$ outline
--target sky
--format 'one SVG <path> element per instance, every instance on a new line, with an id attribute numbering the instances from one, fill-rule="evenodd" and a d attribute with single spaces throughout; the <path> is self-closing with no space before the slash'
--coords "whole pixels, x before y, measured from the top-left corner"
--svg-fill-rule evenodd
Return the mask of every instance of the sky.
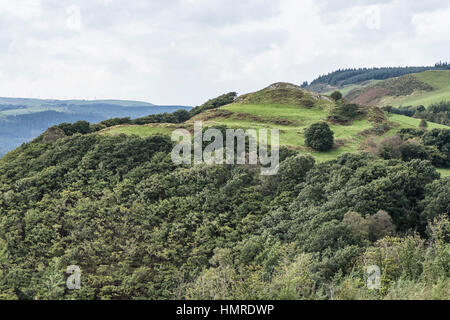
<path id="1" fill-rule="evenodd" d="M 199 105 L 208 99 L 233 90 L 241 94 L 258 90 L 276 82 L 283 81 L 299 84 L 340 68 L 386 66 L 431 65 L 441 60 L 450 61 L 450 0 L 409 1 L 405 0 L 143 0 L 81 0 L 77 1 L 45 0 L 0 0 L 0 97 L 15 97 L 67 99 L 126 99 L 146 101 L 156 104 Z"/>

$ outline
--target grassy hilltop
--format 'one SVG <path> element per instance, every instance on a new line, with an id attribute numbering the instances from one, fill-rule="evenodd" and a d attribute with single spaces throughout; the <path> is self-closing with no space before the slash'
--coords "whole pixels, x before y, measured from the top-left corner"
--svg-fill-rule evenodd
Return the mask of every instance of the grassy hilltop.
<path id="1" fill-rule="evenodd" d="M 404 116 L 391 114 L 382 114 L 377 117 L 373 114 L 382 112 L 378 108 L 368 107 L 363 108 L 362 113 L 358 115 L 349 123 L 345 124 L 336 123 L 327 120 L 329 116 L 337 106 L 336 102 L 328 96 L 312 92 L 295 85 L 286 83 L 276 83 L 264 89 L 238 97 L 235 102 L 218 108 L 204 111 L 182 124 L 167 124 L 123 125 L 107 128 L 99 134 L 115 135 L 119 134 L 136 135 L 144 137 L 156 134 L 169 134 L 178 127 L 193 129 L 193 121 L 203 121 L 204 126 L 213 126 L 224 125 L 230 128 L 280 129 L 280 145 L 305 153 L 309 153 L 319 162 L 330 160 L 345 152 L 355 152 L 359 150 L 362 142 L 370 138 L 379 141 L 385 137 L 393 135 L 403 128 L 418 128 L 420 120 Z M 312 124 L 320 121 L 328 121 L 335 138 L 335 145 L 332 150 L 325 152 L 317 152 L 305 146 L 304 135 L 304 130 Z M 386 123 L 390 128 L 384 132 L 376 132 L 375 128 Z M 430 122 L 428 129 L 441 128 L 447 128 L 443 125 L 435 124 Z"/>

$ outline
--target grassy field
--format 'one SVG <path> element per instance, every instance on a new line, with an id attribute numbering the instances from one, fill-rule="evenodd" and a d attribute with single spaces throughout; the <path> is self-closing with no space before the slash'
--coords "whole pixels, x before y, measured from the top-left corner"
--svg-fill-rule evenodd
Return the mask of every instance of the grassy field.
<path id="1" fill-rule="evenodd" d="M 441 168 L 439 169 L 436 170 L 441 174 L 441 177 L 445 177 L 450 176 L 450 168 Z"/>
<path id="2" fill-rule="evenodd" d="M 335 145 L 333 149 L 327 152 L 317 152 L 305 146 L 304 130 L 312 124 L 321 121 L 325 121 L 334 105 L 334 101 L 325 96 L 309 92 L 289 84 L 277 83 L 257 92 L 241 96 L 236 103 L 224 106 L 218 109 L 208 110 L 201 113 L 181 125 L 169 124 L 151 124 L 142 126 L 136 125 L 123 125 L 106 129 L 99 133 L 104 134 L 129 134 L 137 135 L 142 137 L 155 134 L 169 134 L 177 128 L 182 127 L 192 131 L 194 121 L 202 121 L 204 127 L 221 125 L 231 128 L 254 129 L 279 129 L 280 135 L 280 145 L 310 154 L 319 162 L 327 161 L 335 158 L 339 155 L 346 152 L 355 152 L 359 150 L 362 142 L 369 138 L 377 142 L 388 136 L 395 135 L 401 128 L 418 128 L 420 120 L 400 115 L 391 114 L 387 117 L 393 128 L 381 136 L 368 133 L 368 129 L 373 128 L 374 124 L 368 120 L 368 116 L 361 116 L 348 125 L 329 124 L 334 133 Z M 430 77 L 434 81 L 434 86 L 445 86 L 445 76 L 439 78 L 432 74 L 424 73 L 424 76 Z M 428 122 L 429 129 L 449 127 Z M 439 170 L 442 175 L 450 175 L 450 169 Z M 305 99 L 313 102 L 309 107 L 305 107 Z"/>
<path id="3" fill-rule="evenodd" d="M 395 114 L 389 114 L 388 116 L 390 121 L 397 123 L 400 125 L 397 129 L 405 128 L 410 127 L 417 128 L 419 127 L 420 119 L 418 119 L 401 115 Z M 443 128 L 449 129 L 449 127 L 444 125 L 433 123 L 428 121 L 427 124 L 428 124 L 428 128 L 429 130 L 437 128 L 440 129 L 445 129 Z"/>
<path id="4" fill-rule="evenodd" d="M 292 106 L 272 104 L 264 105 L 245 105 L 235 104 L 222 108 L 234 113 L 228 118 L 217 118 L 205 121 L 205 125 L 225 125 L 231 128 L 255 128 L 280 129 L 280 145 L 291 147 L 313 155 L 319 161 L 324 161 L 332 159 L 342 153 L 356 151 L 363 138 L 356 134 L 373 126 L 365 119 L 355 121 L 352 125 L 347 126 L 335 125 L 330 126 L 335 134 L 335 139 L 345 140 L 344 145 L 335 147 L 334 149 L 328 152 L 315 152 L 309 149 L 305 145 L 303 131 L 309 126 L 314 123 L 327 118 L 327 113 L 323 110 L 314 108 L 310 109 L 303 108 L 296 106 Z M 292 122 L 289 126 L 276 123 L 282 120 L 286 120 Z M 253 116 L 259 117 L 258 121 L 251 117 Z"/>
<path id="5" fill-rule="evenodd" d="M 202 119 L 204 127 L 218 125 L 224 125 L 231 128 L 258 129 L 280 129 L 280 145 L 287 146 L 314 156 L 318 162 L 330 160 L 345 152 L 353 152 L 357 151 L 362 141 L 368 138 L 359 134 L 359 133 L 374 126 L 365 118 L 357 119 L 350 125 L 341 125 L 333 124 L 329 126 L 333 131 L 337 142 L 336 146 L 329 152 L 316 152 L 306 147 L 303 132 L 311 124 L 327 118 L 327 111 L 316 108 L 309 109 L 297 106 L 273 104 L 258 105 L 234 104 L 219 108 L 231 112 L 226 116 L 209 118 L 211 111 L 199 115 L 182 126 L 192 130 L 192 121 Z M 142 137 L 157 134 L 169 134 L 179 126 L 171 124 L 154 124 L 141 126 L 137 125 L 122 125 L 103 130 L 100 134 L 122 134 L 137 135 Z M 421 120 L 399 115 L 390 115 L 388 120 L 398 125 L 383 136 L 373 136 L 374 140 L 378 141 L 387 136 L 393 135 L 402 128 L 417 128 Z M 438 128 L 445 128 L 445 126 L 428 122 L 429 129 Z"/>

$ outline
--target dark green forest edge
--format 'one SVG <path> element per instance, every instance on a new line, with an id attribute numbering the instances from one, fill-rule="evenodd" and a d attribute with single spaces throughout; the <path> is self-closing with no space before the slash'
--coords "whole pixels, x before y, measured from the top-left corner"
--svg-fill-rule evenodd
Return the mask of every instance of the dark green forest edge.
<path id="1" fill-rule="evenodd" d="M 169 157 L 173 144 L 168 136 L 154 135 L 144 138 L 126 135 L 107 136 L 95 133 L 103 128 L 122 123 L 183 122 L 199 113 L 235 101 L 236 93 L 228 93 L 191 110 L 136 119 L 119 118 L 92 125 L 83 121 L 51 128 L 34 141 L 23 145 L 0 159 L 0 299 L 450 299 L 450 177 L 441 178 L 435 166 L 448 167 L 450 156 L 450 129 L 427 130 L 425 121 L 418 129 L 409 129 L 366 148 L 367 152 L 341 154 L 333 161 L 318 163 L 311 157 L 286 148 L 281 149 L 279 175 L 261 176 L 258 166 L 213 165 L 175 166 Z M 81 266 L 81 290 L 66 289 L 66 268 L 70 265 Z M 381 289 L 368 290 L 366 267 L 377 264 L 381 270 Z M 358 107 L 341 102 L 331 117 L 336 121 L 357 116 Z M 329 134 L 328 125 L 311 126 Z"/>
<path id="2" fill-rule="evenodd" d="M 430 121 L 431 122 L 442 124 L 450 126 L 450 101 L 443 101 L 431 104 L 427 109 L 423 105 L 417 106 L 408 106 L 396 108 L 389 106 L 383 107 L 383 109 L 390 113 L 403 115 Z"/>

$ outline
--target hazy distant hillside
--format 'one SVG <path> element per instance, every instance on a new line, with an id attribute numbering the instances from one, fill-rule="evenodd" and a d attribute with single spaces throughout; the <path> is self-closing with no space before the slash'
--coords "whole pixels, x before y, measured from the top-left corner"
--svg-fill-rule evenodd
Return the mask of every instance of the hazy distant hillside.
<path id="1" fill-rule="evenodd" d="M 153 104 L 147 102 L 128 100 L 114 100 L 110 99 L 102 100 L 78 100 L 74 99 L 70 100 L 41 99 L 27 98 L 14 98 L 0 97 L 0 104 L 3 105 L 26 106 L 32 107 L 39 106 L 51 106 L 80 105 L 104 104 L 122 106 L 153 106 Z"/>
<path id="2" fill-rule="evenodd" d="M 150 103 L 137 101 L 107 100 L 49 100 L 33 99 L 11 98 L 0 98 L 0 156 L 13 149 L 23 143 L 31 140 L 36 137 L 48 128 L 55 125 L 66 122 L 72 123 L 80 120 L 84 120 L 92 123 L 96 123 L 108 119 L 118 117 L 123 117 L 138 118 L 153 114 L 163 113 L 165 112 L 170 113 L 180 109 L 188 110 L 191 107 L 183 106 L 158 106 Z"/>

